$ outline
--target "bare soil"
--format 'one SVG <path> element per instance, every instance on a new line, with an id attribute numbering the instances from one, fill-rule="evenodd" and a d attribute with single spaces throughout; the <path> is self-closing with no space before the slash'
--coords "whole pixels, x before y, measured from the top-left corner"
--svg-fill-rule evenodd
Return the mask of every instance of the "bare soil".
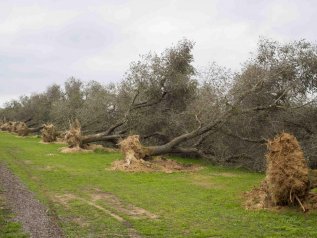
<path id="1" fill-rule="evenodd" d="M 62 231 L 58 225 L 57 226 L 56 218 L 48 215 L 48 209 L 43 205 L 36 199 L 34 197 L 33 193 L 28 190 L 15 175 L 11 173 L 5 165 L 0 164 L 0 181 L 1 185 L 4 190 L 4 194 L 5 198 L 7 204 L 16 215 L 15 219 L 21 223 L 25 231 L 29 233 L 31 238 L 57 238 L 64 237 Z"/>

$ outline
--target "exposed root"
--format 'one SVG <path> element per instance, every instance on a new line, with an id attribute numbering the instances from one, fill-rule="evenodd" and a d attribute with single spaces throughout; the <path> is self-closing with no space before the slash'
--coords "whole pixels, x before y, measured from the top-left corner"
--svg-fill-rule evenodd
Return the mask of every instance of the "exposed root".
<path id="1" fill-rule="evenodd" d="M 11 127 L 11 123 L 13 122 L 6 122 L 2 124 L 0 129 L 3 131 L 9 131 Z"/>
<path id="2" fill-rule="evenodd" d="M 55 126 L 52 124 L 44 124 L 42 129 L 41 132 L 42 141 L 48 143 L 55 142 L 57 139 L 57 132 Z"/>
<path id="3" fill-rule="evenodd" d="M 68 144 L 70 148 L 77 147 L 81 147 L 82 143 L 81 125 L 80 124 L 78 120 L 76 119 L 72 124 L 71 122 L 70 128 L 66 133 L 64 138 L 66 143 Z"/>
<path id="4" fill-rule="evenodd" d="M 317 208 L 317 194 L 312 192 L 311 192 L 307 195 L 306 199 L 302 202 L 303 204 L 302 203 L 303 207 L 307 210 L 305 211 L 312 210 L 316 210 Z"/>
<path id="5" fill-rule="evenodd" d="M 256 187 L 254 188 L 250 191 L 245 193 L 245 204 L 246 209 L 256 210 L 270 208 L 274 206 L 272 202 L 268 192 L 268 188 L 266 180 L 264 180 L 259 187 Z"/>
<path id="6" fill-rule="evenodd" d="M 132 135 L 123 140 L 119 142 L 120 149 L 124 156 L 124 160 L 114 161 L 112 164 L 111 170 L 115 170 L 133 172 L 151 172 L 156 171 L 161 172 L 170 173 L 178 171 L 196 171 L 201 167 L 190 165 L 183 165 L 173 160 L 164 159 L 160 157 L 151 157 L 149 149 L 145 147 L 141 144 L 139 135 Z"/>
<path id="7" fill-rule="evenodd" d="M 16 121 L 12 122 L 11 121 L 11 126 L 9 128 L 9 132 L 13 133 L 17 132 L 17 130 L 18 122 L 14 122 Z"/>
<path id="8" fill-rule="evenodd" d="M 292 197 L 296 196 L 300 199 L 305 199 L 308 193 L 309 189 L 308 168 L 302 151 L 298 142 L 294 136 L 283 132 L 282 134 L 274 138 L 274 140 L 268 142 L 268 149 L 269 151 L 266 156 L 267 162 L 266 178 L 268 186 L 268 190 L 273 202 L 277 205 L 289 205 L 294 203 Z"/>
<path id="9" fill-rule="evenodd" d="M 22 122 L 18 122 L 16 126 L 16 131 L 19 136 L 27 136 L 29 133 L 30 132 L 28 126 L 27 127 L 26 123 Z"/>
<path id="10" fill-rule="evenodd" d="M 299 196 L 295 195 L 296 200 L 297 200 L 301 207 L 304 213 L 305 211 L 306 213 L 306 210 L 302 203 L 298 197 Z"/>
<path id="11" fill-rule="evenodd" d="M 129 136 L 123 140 L 119 142 L 120 149 L 123 154 L 124 154 L 124 158 L 127 165 L 130 165 L 133 161 L 137 162 L 139 160 L 144 160 L 148 155 L 147 150 L 144 148 L 140 142 L 140 139 L 139 135 L 131 135 L 133 136 Z"/>
<path id="12" fill-rule="evenodd" d="M 266 208 L 292 205 L 294 206 L 299 205 L 305 213 L 306 210 L 302 202 L 306 200 L 308 196 L 309 189 L 308 168 L 302 151 L 298 142 L 295 137 L 287 133 L 282 133 L 274 138 L 274 140 L 268 142 L 268 152 L 266 156 L 267 164 L 266 177 L 259 188 L 255 188 L 250 192 L 246 193 L 246 208 Z"/>
<path id="13" fill-rule="evenodd" d="M 11 122 L 6 122 L 1 124 L 0 129 L 2 131 L 7 131 L 12 133 L 16 133 L 20 136 L 27 136 L 29 133 L 30 132 L 28 126 L 23 122 L 15 122 L 9 121 Z"/>

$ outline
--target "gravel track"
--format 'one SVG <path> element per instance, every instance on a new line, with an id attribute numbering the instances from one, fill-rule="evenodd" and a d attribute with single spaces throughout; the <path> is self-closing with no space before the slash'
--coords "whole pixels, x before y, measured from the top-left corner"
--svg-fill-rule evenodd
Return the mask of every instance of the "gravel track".
<path id="1" fill-rule="evenodd" d="M 64 237 L 62 231 L 52 217 L 47 214 L 48 210 L 45 206 L 40 203 L 36 198 L 35 200 L 33 193 L 28 190 L 21 182 L 4 164 L 0 164 L 0 182 L 7 205 L 12 209 L 16 216 L 16 220 L 22 223 L 23 229 L 30 234 L 31 238 L 59 238 Z"/>

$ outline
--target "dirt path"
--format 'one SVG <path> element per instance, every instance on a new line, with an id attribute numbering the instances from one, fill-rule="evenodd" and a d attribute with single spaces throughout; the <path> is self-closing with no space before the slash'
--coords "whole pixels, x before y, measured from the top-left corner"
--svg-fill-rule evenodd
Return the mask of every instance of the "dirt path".
<path id="1" fill-rule="evenodd" d="M 47 208 L 42 205 L 39 201 L 35 199 L 33 195 L 21 182 L 16 176 L 9 171 L 5 165 L 0 164 L 0 184 L 4 190 L 4 194 L 6 201 L 8 205 L 13 211 L 16 215 L 16 220 L 22 223 L 24 230 L 29 233 L 32 238 L 58 238 L 63 237 L 62 231 L 54 221 L 47 213 Z"/>

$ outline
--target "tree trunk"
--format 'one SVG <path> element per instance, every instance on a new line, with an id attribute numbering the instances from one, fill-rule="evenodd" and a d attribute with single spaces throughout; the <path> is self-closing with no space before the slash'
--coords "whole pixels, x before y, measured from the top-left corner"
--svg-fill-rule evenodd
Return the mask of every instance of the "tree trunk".
<path id="1" fill-rule="evenodd" d="M 103 132 L 105 133 L 100 133 L 91 135 L 83 136 L 82 139 L 82 143 L 83 145 L 88 143 L 102 141 L 111 141 L 119 139 L 123 137 L 123 135 L 117 134 L 112 135 L 108 135 L 107 132 Z"/>
<path id="2" fill-rule="evenodd" d="M 44 127 L 45 126 L 38 126 L 40 127 L 33 128 L 29 128 L 29 132 L 32 133 L 36 133 L 41 131 Z"/>
<path id="3" fill-rule="evenodd" d="M 197 153 L 201 155 L 204 155 L 204 153 L 196 148 L 198 147 L 194 145 L 194 148 L 183 148 L 179 147 L 180 144 L 187 141 L 201 136 L 219 131 L 227 121 L 237 114 L 239 115 L 249 113 L 253 111 L 269 110 L 277 107 L 276 102 L 272 104 L 264 106 L 259 106 L 243 110 L 238 110 L 239 102 L 248 94 L 244 94 L 236 104 L 236 105 L 231 106 L 231 108 L 221 116 L 217 119 L 206 124 L 206 125 L 202 126 L 200 122 L 198 128 L 188 133 L 185 133 L 174 138 L 165 144 L 158 146 L 151 146 L 147 147 L 149 156 L 161 155 L 166 154 L 173 153 L 173 151 L 183 151 L 188 150 L 192 151 L 196 150 L 196 154 Z M 256 87 L 250 90 L 249 93 L 259 86 L 257 84 Z"/>

